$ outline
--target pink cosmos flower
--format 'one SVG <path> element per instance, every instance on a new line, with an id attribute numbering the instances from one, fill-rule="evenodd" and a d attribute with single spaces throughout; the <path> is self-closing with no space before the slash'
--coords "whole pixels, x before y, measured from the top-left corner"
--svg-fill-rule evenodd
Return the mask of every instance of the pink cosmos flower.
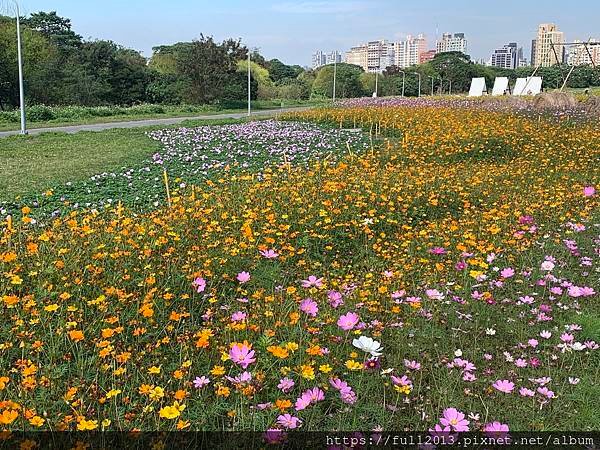
<path id="1" fill-rule="evenodd" d="M 205 290 L 206 286 L 206 281 L 205 279 L 201 277 L 197 277 L 192 283 L 198 293 L 202 293 Z"/>
<path id="2" fill-rule="evenodd" d="M 279 429 L 268 429 L 263 435 L 264 439 L 267 444 L 273 445 L 282 444 L 286 441 L 287 437 L 287 433 Z"/>
<path id="3" fill-rule="evenodd" d="M 274 250 L 271 249 L 267 250 L 262 250 L 258 253 L 262 254 L 260 255 L 267 259 L 274 259 L 278 257 L 280 255 Z"/>
<path id="4" fill-rule="evenodd" d="M 316 317 L 318 312 L 318 307 L 317 303 L 313 300 L 309 298 L 307 298 L 302 301 L 300 305 L 300 309 L 305 313 L 313 317 Z"/>
<path id="5" fill-rule="evenodd" d="M 244 344 L 238 344 L 231 347 L 229 354 L 230 359 L 235 363 L 239 365 L 245 370 L 248 366 L 256 361 L 255 357 L 255 351 L 248 346 Z"/>
<path id="6" fill-rule="evenodd" d="M 427 289 L 426 292 L 426 294 L 430 299 L 435 300 L 443 300 L 444 298 L 444 294 L 443 294 L 436 289 Z"/>
<path id="7" fill-rule="evenodd" d="M 492 387 L 501 392 L 507 393 L 511 393 L 514 389 L 514 383 L 509 381 L 510 380 L 497 380 L 496 382 L 492 384 Z"/>
<path id="8" fill-rule="evenodd" d="M 198 389 L 199 389 L 209 384 L 210 383 L 210 379 L 205 376 L 201 376 L 203 377 L 196 377 L 193 382 L 194 387 Z"/>
<path id="9" fill-rule="evenodd" d="M 234 322 L 238 322 L 243 321 L 246 319 L 247 315 L 245 312 L 241 311 L 236 311 L 238 312 L 233 313 L 231 317 L 231 320 Z"/>
<path id="10" fill-rule="evenodd" d="M 405 386 L 409 387 L 412 391 L 413 385 L 413 384 L 411 380 L 405 375 L 401 377 L 396 377 L 398 376 L 391 375 L 391 379 L 394 385 L 403 387 Z"/>
<path id="11" fill-rule="evenodd" d="M 443 417 L 440 418 L 440 424 L 445 427 L 451 427 L 453 431 L 462 432 L 469 431 L 469 421 L 465 419 L 465 415 L 461 412 L 454 408 L 448 408 L 443 411 Z"/>
<path id="12" fill-rule="evenodd" d="M 521 387 L 519 390 L 519 394 L 524 397 L 532 397 L 536 394 L 535 393 L 534 391 L 524 387 Z"/>
<path id="13" fill-rule="evenodd" d="M 495 422 L 485 424 L 483 430 L 488 436 L 497 437 L 504 437 L 508 435 L 509 428 L 507 424 L 503 424 L 497 421 L 493 421 Z"/>
<path id="14" fill-rule="evenodd" d="M 328 300 L 331 307 L 335 309 L 344 304 L 343 298 L 341 293 L 337 291 L 333 290 L 332 290 L 328 292 Z"/>
<path id="15" fill-rule="evenodd" d="M 345 331 L 349 331 L 353 329 L 358 323 L 360 319 L 357 313 L 352 312 L 348 312 L 348 313 L 339 317 L 337 324 L 341 329 Z"/>
<path id="16" fill-rule="evenodd" d="M 238 273 L 236 278 L 237 278 L 238 281 L 243 284 L 249 281 L 251 277 L 249 272 L 243 271 L 239 273 Z"/>
<path id="17" fill-rule="evenodd" d="M 513 269 L 509 267 L 502 270 L 500 274 L 502 278 L 509 278 L 513 276 L 514 276 L 515 272 L 514 269 Z"/>
<path id="18" fill-rule="evenodd" d="M 317 278 L 316 276 L 312 275 L 305 280 L 302 280 L 301 283 L 302 287 L 306 288 L 317 287 L 321 287 L 322 285 L 323 278 Z"/>
<path id="19" fill-rule="evenodd" d="M 537 390 L 537 392 L 546 397 L 549 399 L 551 399 L 555 397 L 555 396 L 554 392 L 550 390 L 546 387 L 545 386 L 543 387 L 539 387 Z"/>
<path id="20" fill-rule="evenodd" d="M 430 249 L 429 248 L 429 253 L 436 255 L 443 255 L 447 253 L 446 249 L 442 247 L 434 247 Z"/>
<path id="21" fill-rule="evenodd" d="M 409 369 L 409 370 L 413 370 L 417 371 L 421 369 L 421 364 L 416 361 L 410 361 L 406 359 L 404 359 L 404 363 L 405 367 Z"/>
<path id="22" fill-rule="evenodd" d="M 284 393 L 290 392 L 293 387 L 294 387 L 295 383 L 292 379 L 286 377 L 281 379 L 280 378 L 279 384 L 276 386 Z"/>
<path id="23" fill-rule="evenodd" d="M 583 190 L 584 196 L 586 197 L 590 197 L 594 196 L 596 191 L 594 186 L 585 186 Z"/>
<path id="24" fill-rule="evenodd" d="M 286 413 L 277 417 L 277 423 L 287 429 L 293 429 L 297 428 L 301 426 L 302 422 L 299 418 Z"/>

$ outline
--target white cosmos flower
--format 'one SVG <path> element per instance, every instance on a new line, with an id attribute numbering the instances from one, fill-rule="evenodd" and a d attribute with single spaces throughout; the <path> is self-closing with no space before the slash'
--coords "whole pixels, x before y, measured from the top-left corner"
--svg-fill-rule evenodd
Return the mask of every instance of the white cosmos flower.
<path id="1" fill-rule="evenodd" d="M 378 357 L 382 355 L 381 351 L 384 349 L 381 346 L 380 342 L 376 341 L 369 337 L 365 336 L 361 336 L 357 339 L 354 339 L 352 343 L 355 347 L 369 353 L 374 357 Z"/>

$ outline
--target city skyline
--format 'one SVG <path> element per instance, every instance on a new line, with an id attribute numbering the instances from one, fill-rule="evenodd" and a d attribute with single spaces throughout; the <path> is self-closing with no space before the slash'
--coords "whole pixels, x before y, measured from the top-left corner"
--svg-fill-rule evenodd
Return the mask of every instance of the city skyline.
<path id="1" fill-rule="evenodd" d="M 126 4 L 113 0 L 98 2 L 78 2 L 74 0 L 21 0 L 22 14 L 52 10 L 72 20 L 74 30 L 86 38 L 112 40 L 123 45 L 143 52 L 146 57 L 151 56 L 151 47 L 199 38 L 201 33 L 222 40 L 230 37 L 241 38 L 243 43 L 251 47 L 258 47 L 267 59 L 276 58 L 290 64 L 311 66 L 311 54 L 318 49 L 327 52 L 337 50 L 342 53 L 359 43 L 382 39 L 394 41 L 405 39 L 406 35 L 426 34 L 430 50 L 444 32 L 462 32 L 469 38 L 469 52 L 474 60 L 488 60 L 492 51 L 509 42 L 518 42 L 529 56 L 531 40 L 536 36 L 538 23 L 557 23 L 569 41 L 577 39 L 585 40 L 597 33 L 594 17 L 600 16 L 600 5 L 592 1 L 584 1 L 579 9 L 564 15 L 564 7 L 557 1 L 548 1 L 542 13 L 537 6 L 511 0 L 504 2 L 501 9 L 491 8 L 487 2 L 477 5 L 465 0 L 457 0 L 450 5 L 442 1 L 432 0 L 418 4 L 402 5 L 390 0 L 314 1 L 264 1 L 253 4 L 251 8 L 240 0 L 223 1 L 218 4 L 185 0 L 170 2 L 168 8 L 164 8 L 164 3 L 156 0 L 132 0 Z"/>

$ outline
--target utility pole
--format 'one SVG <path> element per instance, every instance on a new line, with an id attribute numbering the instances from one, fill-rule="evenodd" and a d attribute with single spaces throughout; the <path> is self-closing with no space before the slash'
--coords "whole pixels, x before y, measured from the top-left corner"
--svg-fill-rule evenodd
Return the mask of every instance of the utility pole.
<path id="1" fill-rule="evenodd" d="M 378 96 L 378 75 L 379 71 L 377 69 L 376 73 L 375 86 L 375 93 L 374 97 L 377 98 Z"/>
<path id="2" fill-rule="evenodd" d="M 27 134 L 26 123 L 26 113 L 25 108 L 24 87 L 23 63 L 22 48 L 21 38 L 20 23 L 20 9 L 17 0 L 13 0 L 16 8 L 17 43 L 18 63 L 19 82 L 20 104 L 20 109 L 21 129 L 20 134 L 24 135 Z"/>

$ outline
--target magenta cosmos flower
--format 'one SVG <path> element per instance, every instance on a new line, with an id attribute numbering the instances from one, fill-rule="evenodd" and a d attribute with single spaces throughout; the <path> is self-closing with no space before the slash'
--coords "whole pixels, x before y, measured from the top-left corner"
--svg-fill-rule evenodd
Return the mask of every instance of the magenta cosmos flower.
<path id="1" fill-rule="evenodd" d="M 205 376 L 201 376 L 203 377 L 197 377 L 193 380 L 193 384 L 195 388 L 199 389 L 209 384 L 210 383 L 210 379 Z"/>
<path id="2" fill-rule="evenodd" d="M 440 424 L 446 427 L 451 427 L 453 431 L 462 432 L 469 431 L 469 421 L 465 419 L 465 415 L 461 412 L 454 408 L 448 408 L 443 411 L 443 415 L 440 419 Z"/>
<path id="3" fill-rule="evenodd" d="M 205 279 L 201 277 L 197 277 L 193 282 L 193 285 L 198 293 L 202 293 L 205 290 L 206 286 L 206 281 Z"/>
<path id="4" fill-rule="evenodd" d="M 245 271 L 241 271 L 243 272 L 238 273 L 236 278 L 241 284 L 245 283 L 249 281 L 251 277 L 249 273 Z"/>
<path id="5" fill-rule="evenodd" d="M 503 424 L 497 421 L 485 424 L 483 430 L 488 436 L 495 437 L 502 437 L 507 435 L 509 430 L 509 426 L 507 424 Z"/>
<path id="6" fill-rule="evenodd" d="M 288 429 L 294 429 L 299 427 L 302 423 L 302 421 L 298 418 L 289 414 L 284 414 L 279 416 L 278 415 L 277 422 L 278 424 Z"/>
<path id="7" fill-rule="evenodd" d="M 511 393 L 513 391 L 515 386 L 513 382 L 511 382 L 508 380 L 498 380 L 492 384 L 492 387 L 501 392 L 507 393 Z"/>
<path id="8" fill-rule="evenodd" d="M 306 288 L 317 287 L 321 287 L 322 285 L 323 278 L 317 278 L 316 276 L 312 275 L 305 280 L 302 280 L 301 283 L 302 287 Z"/>
<path id="9" fill-rule="evenodd" d="M 313 317 L 316 317 L 318 312 L 318 307 L 317 303 L 313 300 L 309 298 L 307 298 L 302 301 L 300 305 L 300 309 L 305 313 Z"/>
<path id="10" fill-rule="evenodd" d="M 349 331 L 353 329 L 358 323 L 360 319 L 357 313 L 352 312 L 348 312 L 347 314 L 340 316 L 337 322 L 338 326 L 345 331 Z"/>
<path id="11" fill-rule="evenodd" d="M 248 346 L 244 344 L 236 344 L 232 346 L 229 355 L 230 359 L 235 363 L 239 365 L 245 370 L 248 366 L 256 361 L 255 357 L 255 352 Z"/>
<path id="12" fill-rule="evenodd" d="M 269 259 L 274 259 L 278 257 L 279 255 L 278 253 L 271 249 L 267 250 L 261 250 L 260 253 L 264 258 Z"/>
<path id="13" fill-rule="evenodd" d="M 596 191 L 594 186 L 585 186 L 583 191 L 585 197 L 589 197 L 594 196 Z"/>

